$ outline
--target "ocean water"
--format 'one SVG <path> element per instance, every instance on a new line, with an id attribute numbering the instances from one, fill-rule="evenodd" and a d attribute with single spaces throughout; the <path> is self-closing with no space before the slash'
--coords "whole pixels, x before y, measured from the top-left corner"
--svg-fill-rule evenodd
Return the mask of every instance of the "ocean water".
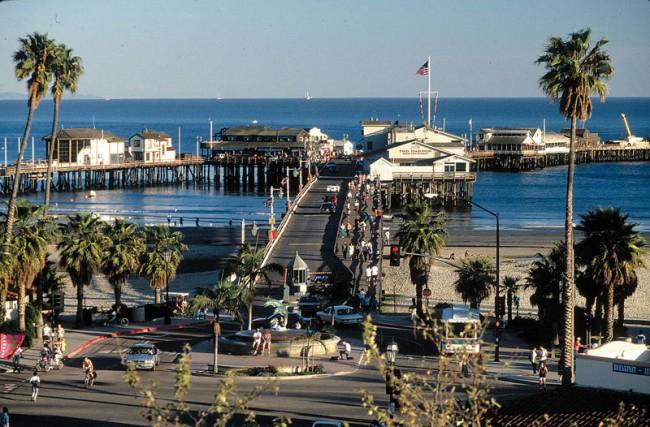
<path id="1" fill-rule="evenodd" d="M 210 118 L 213 122 L 213 133 L 223 127 L 252 124 L 297 127 L 319 127 L 335 139 L 346 135 L 353 141 L 360 139 L 360 121 L 371 118 L 419 123 L 419 103 L 417 99 L 395 98 L 369 98 L 365 99 L 287 99 L 115 100 L 65 100 L 61 112 L 61 125 L 65 127 L 97 127 L 127 138 L 144 127 L 165 131 L 172 136 L 177 147 L 178 127 L 182 129 L 181 152 L 195 152 L 197 138 L 208 139 Z M 182 215 L 186 226 L 194 225 L 194 218 L 199 217 L 202 225 L 216 226 L 241 219 L 265 221 L 269 214 L 264 202 L 268 196 L 257 192 L 230 192 L 205 186 L 163 187 L 135 190 L 99 191 L 96 199 L 87 199 L 82 195 L 63 193 L 53 195 L 54 210 L 62 213 L 89 210 L 111 217 L 124 216 L 145 223 L 167 222 L 167 215 L 178 221 Z M 566 167 L 559 167 L 524 173 L 480 172 L 474 191 L 475 201 L 500 214 L 502 227 L 512 229 L 560 229 L 563 225 Z M 650 231 L 650 163 L 580 164 L 576 170 L 575 193 L 575 210 L 576 216 L 598 206 L 618 206 L 646 231 Z M 447 131 L 461 135 L 469 133 L 468 120 L 472 119 L 475 133 L 482 127 L 501 126 L 541 127 L 545 118 L 547 129 L 557 131 L 569 125 L 558 112 L 556 105 L 543 98 L 488 99 L 453 98 L 440 100 L 435 124 L 442 127 L 443 119 Z M 610 98 L 603 104 L 594 102 L 594 115 L 585 125 L 605 140 L 623 138 L 626 134 L 619 116 L 622 111 L 627 115 L 633 132 L 639 136 L 650 137 L 650 98 Z M 22 135 L 26 114 L 26 101 L 0 101 L 0 162 L 4 161 L 3 137 L 8 138 L 7 157 L 9 163 L 15 161 L 18 137 Z M 34 158 L 45 158 L 42 137 L 50 133 L 52 102 L 44 101 L 36 112 L 32 129 L 34 140 Z M 450 225 L 478 229 L 494 229 L 494 218 L 477 210 L 450 213 Z M 276 212 L 280 212 L 284 201 L 276 200 Z M 26 160 L 32 160 L 31 144 L 26 153 Z M 27 196 L 35 201 L 41 201 L 42 195 Z"/>

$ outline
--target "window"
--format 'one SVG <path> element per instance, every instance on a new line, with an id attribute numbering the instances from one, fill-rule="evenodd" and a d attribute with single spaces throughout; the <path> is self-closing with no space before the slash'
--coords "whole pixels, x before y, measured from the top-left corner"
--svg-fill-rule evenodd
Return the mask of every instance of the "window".
<path id="1" fill-rule="evenodd" d="M 456 165 L 456 171 L 459 172 L 466 172 L 466 169 L 467 163 L 463 162 L 457 162 Z"/>
<path id="2" fill-rule="evenodd" d="M 455 172 L 455 164 L 453 163 L 445 163 L 444 168 L 444 172 L 447 173 L 451 172 Z"/>

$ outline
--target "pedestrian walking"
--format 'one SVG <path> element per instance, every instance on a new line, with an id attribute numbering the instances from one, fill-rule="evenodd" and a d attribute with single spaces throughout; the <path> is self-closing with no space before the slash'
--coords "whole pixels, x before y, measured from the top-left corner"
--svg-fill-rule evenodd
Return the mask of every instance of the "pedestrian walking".
<path id="1" fill-rule="evenodd" d="M 537 366 L 537 350 L 534 346 L 530 351 L 528 356 L 530 361 L 533 372 L 533 375 L 536 375 L 538 367 Z"/>
<path id="2" fill-rule="evenodd" d="M 43 327 L 43 337 L 44 343 L 50 343 L 52 338 L 52 330 L 49 324 L 47 323 L 45 323 Z"/>
<path id="3" fill-rule="evenodd" d="M 371 284 L 372 276 L 372 267 L 369 265 L 368 265 L 365 270 L 366 279 L 369 286 Z"/>
<path id="4" fill-rule="evenodd" d="M 271 354 L 272 332 L 268 329 L 266 329 L 263 335 L 263 342 L 262 353 L 268 352 L 269 357 Z"/>
<path id="5" fill-rule="evenodd" d="M 540 362 L 539 369 L 539 386 L 545 390 L 546 390 L 546 378 L 548 373 L 548 369 L 545 362 Z"/>
<path id="6" fill-rule="evenodd" d="M 377 264 L 376 264 L 372 266 L 372 280 L 373 284 L 376 284 L 378 280 L 379 274 L 379 270 Z"/>
<path id="7" fill-rule="evenodd" d="M 260 352 L 260 348 L 262 344 L 262 334 L 259 329 L 260 328 L 257 328 L 253 335 L 253 343 L 252 345 L 253 355 L 256 355 L 259 350 Z"/>
<path id="8" fill-rule="evenodd" d="M 387 245 L 389 244 L 390 240 L 390 231 L 386 230 L 384 234 L 384 244 Z"/>
<path id="9" fill-rule="evenodd" d="M 348 256 L 352 259 L 355 253 L 355 248 L 354 244 L 350 243 L 348 246 Z"/>
<path id="10" fill-rule="evenodd" d="M 37 371 L 35 369 L 33 372 L 33 376 L 30 378 L 29 383 L 31 384 L 32 388 L 32 392 L 31 399 L 32 401 L 36 401 L 38 394 L 38 393 L 40 386 L 40 378 Z"/>
<path id="11" fill-rule="evenodd" d="M 348 244 L 344 242 L 342 246 L 342 253 L 345 261 L 346 259 L 347 261 L 348 249 Z"/>
<path id="12" fill-rule="evenodd" d="M 18 347 L 14 354 L 12 359 L 13 369 L 13 373 L 18 373 L 20 374 L 22 370 L 21 360 L 22 356 L 22 348 Z"/>
<path id="13" fill-rule="evenodd" d="M 9 411 L 7 407 L 6 406 L 2 408 L 2 413 L 0 413 L 0 427 L 9 427 L 10 425 Z"/>
<path id="14" fill-rule="evenodd" d="M 540 365 L 540 367 L 542 363 L 546 364 L 548 356 L 548 352 L 543 346 L 539 346 L 538 349 L 537 353 L 538 359 Z"/>
<path id="15" fill-rule="evenodd" d="M 58 323 L 56 329 L 56 338 L 58 342 L 59 346 L 59 347 L 64 354 L 66 350 L 65 331 L 65 330 L 60 323 Z"/>

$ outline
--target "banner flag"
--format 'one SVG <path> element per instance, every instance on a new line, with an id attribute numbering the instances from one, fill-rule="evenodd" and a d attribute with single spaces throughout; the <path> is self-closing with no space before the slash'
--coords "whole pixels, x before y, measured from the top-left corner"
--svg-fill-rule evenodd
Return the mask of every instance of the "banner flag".
<path id="1" fill-rule="evenodd" d="M 24 334 L 10 334 L 2 333 L 0 336 L 0 359 L 11 359 L 18 348 L 20 347 L 24 340 L 25 336 Z"/>

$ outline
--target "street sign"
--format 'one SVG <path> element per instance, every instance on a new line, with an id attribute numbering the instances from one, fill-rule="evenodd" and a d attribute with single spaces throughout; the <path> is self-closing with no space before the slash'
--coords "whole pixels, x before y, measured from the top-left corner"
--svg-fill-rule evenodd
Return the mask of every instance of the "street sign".
<path id="1" fill-rule="evenodd" d="M 423 297 L 428 298 L 431 296 L 431 290 L 429 288 L 425 288 L 422 293 Z"/>
<path id="2" fill-rule="evenodd" d="M 275 225 L 276 223 L 276 221 L 275 216 L 271 216 L 269 219 L 269 224 L 271 225 Z"/>

